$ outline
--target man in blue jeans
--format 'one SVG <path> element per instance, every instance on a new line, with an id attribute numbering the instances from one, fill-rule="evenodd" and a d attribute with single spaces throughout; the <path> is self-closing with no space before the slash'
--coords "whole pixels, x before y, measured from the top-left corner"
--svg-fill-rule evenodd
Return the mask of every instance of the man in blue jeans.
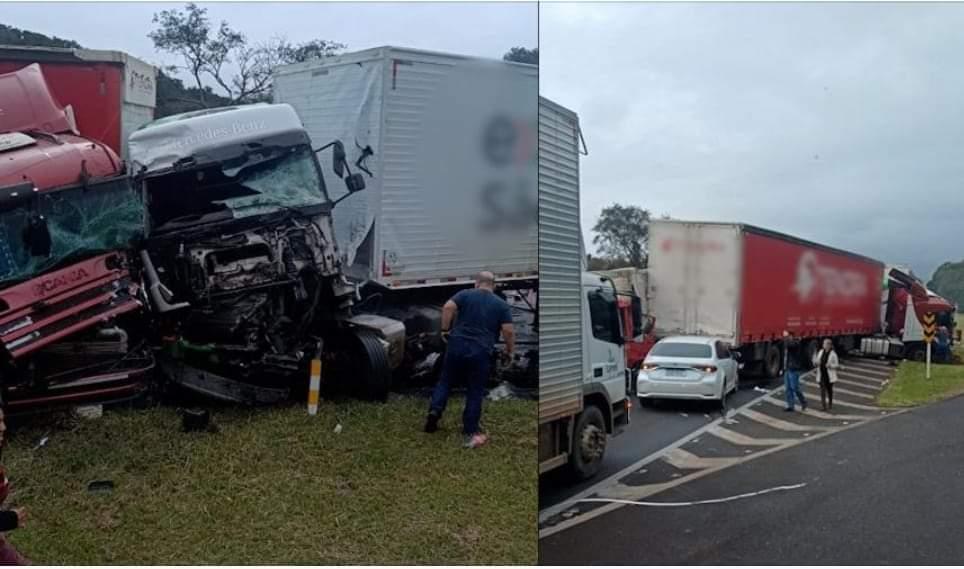
<path id="1" fill-rule="evenodd" d="M 803 347 L 799 339 L 794 336 L 792 332 L 784 331 L 784 353 L 783 362 L 786 400 L 787 406 L 784 411 L 790 412 L 794 411 L 795 398 L 799 400 L 802 410 L 806 411 L 808 405 L 799 383 L 800 374 L 807 370 L 807 364 L 804 360 Z"/>
<path id="2" fill-rule="evenodd" d="M 475 448 L 485 444 L 489 438 L 479 428 L 486 381 L 488 380 L 494 346 L 500 333 L 505 341 L 506 356 L 511 357 L 514 347 L 514 332 L 510 306 L 495 294 L 495 278 L 491 272 L 483 271 L 477 277 L 474 289 L 463 290 L 454 295 L 443 307 L 441 328 L 443 340 L 447 341 L 447 348 L 439 381 L 434 391 L 424 429 L 428 434 L 437 431 L 439 421 L 446 407 L 452 382 L 455 376 L 464 376 L 467 384 L 467 392 L 463 418 L 463 432 L 466 448 Z"/>

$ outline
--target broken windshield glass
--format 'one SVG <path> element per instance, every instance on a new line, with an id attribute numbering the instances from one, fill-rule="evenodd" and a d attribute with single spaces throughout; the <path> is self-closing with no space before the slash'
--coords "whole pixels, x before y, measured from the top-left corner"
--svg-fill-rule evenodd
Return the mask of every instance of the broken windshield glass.
<path id="1" fill-rule="evenodd" d="M 149 207 L 153 226 L 162 229 L 194 225 L 225 219 L 236 219 L 272 213 L 282 209 L 320 205 L 328 202 L 312 150 L 307 145 L 279 150 L 269 149 L 254 152 L 242 158 L 185 172 L 178 172 L 148 180 L 151 203 Z"/>
<path id="2" fill-rule="evenodd" d="M 143 230 L 143 209 L 141 201 L 125 176 L 102 182 L 92 183 L 86 186 L 38 194 L 30 205 L 0 213 L 0 279 L 5 283 L 27 279 L 40 273 L 57 268 L 69 262 L 112 250 L 128 248 Z M 23 230 L 35 214 L 46 217 L 52 243 L 50 257 L 32 257 L 23 239 Z"/>

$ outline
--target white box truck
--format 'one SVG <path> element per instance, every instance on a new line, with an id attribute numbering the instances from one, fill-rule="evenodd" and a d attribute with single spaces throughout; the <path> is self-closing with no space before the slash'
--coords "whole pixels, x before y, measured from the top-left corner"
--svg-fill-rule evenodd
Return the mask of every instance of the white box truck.
<path id="1" fill-rule="evenodd" d="M 616 289 L 612 279 L 586 271 L 582 242 L 579 202 L 579 122 L 576 113 L 540 97 L 539 114 L 539 296 L 538 313 L 539 335 L 539 452 L 540 474 L 568 465 L 578 478 L 589 478 L 597 473 L 602 463 L 609 436 L 629 420 L 628 375 L 626 371 Z"/>
<path id="2" fill-rule="evenodd" d="M 331 140 L 344 140 L 352 163 L 362 158 L 367 168 L 367 191 L 348 196 L 339 188 L 333 189 L 335 231 L 348 276 L 361 286 L 358 310 L 402 320 L 406 326 L 406 364 L 399 370 L 408 377 L 436 369 L 441 346 L 438 336 L 441 305 L 458 289 L 471 285 L 478 271 L 491 270 L 516 308 L 519 350 L 514 368 L 528 370 L 535 385 L 535 337 L 525 334 L 535 317 L 533 293 L 537 286 L 537 110 L 538 70 L 535 66 L 394 47 L 382 47 L 278 68 L 273 77 L 274 101 L 293 105 L 316 145 Z"/>

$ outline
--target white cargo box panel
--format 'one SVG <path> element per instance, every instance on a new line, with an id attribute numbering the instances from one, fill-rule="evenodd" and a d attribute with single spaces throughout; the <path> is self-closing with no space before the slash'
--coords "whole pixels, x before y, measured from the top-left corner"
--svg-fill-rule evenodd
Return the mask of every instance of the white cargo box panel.
<path id="1" fill-rule="evenodd" d="M 576 114 L 540 96 L 539 107 L 539 303 L 539 418 L 541 423 L 578 413 L 582 408 L 583 358 L 582 286 L 583 262 L 579 190 L 578 118 Z"/>
<path id="2" fill-rule="evenodd" d="M 300 116 L 316 148 L 341 139 L 353 164 L 365 146 L 375 153 L 366 163 L 374 177 L 366 177 L 367 189 L 342 201 L 333 212 L 336 235 L 347 260 L 348 274 L 358 280 L 372 280 L 389 287 L 400 288 L 470 281 L 479 270 L 491 270 L 501 279 L 535 276 L 537 269 L 537 67 L 390 47 L 385 47 L 278 68 L 274 76 L 274 101 L 291 104 Z M 335 200 L 345 194 L 344 184 L 331 171 L 330 154 L 320 156 L 330 196 Z"/>
<path id="3" fill-rule="evenodd" d="M 742 275 L 742 231 L 740 225 L 656 220 L 650 224 L 648 277 L 649 285 L 649 310 L 656 320 L 656 334 L 661 337 L 678 334 L 717 336 L 735 344 L 738 338 L 740 290 Z"/>

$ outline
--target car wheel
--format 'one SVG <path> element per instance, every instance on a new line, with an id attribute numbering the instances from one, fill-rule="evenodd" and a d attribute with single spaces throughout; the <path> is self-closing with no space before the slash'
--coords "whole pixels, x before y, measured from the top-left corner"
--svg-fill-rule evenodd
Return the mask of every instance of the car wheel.
<path id="1" fill-rule="evenodd" d="M 603 414 L 598 407 L 590 405 L 578 416 L 573 434 L 574 438 L 572 451 L 569 464 L 572 471 L 579 480 L 585 480 L 595 475 L 600 468 L 607 444 L 607 436 Z"/>

